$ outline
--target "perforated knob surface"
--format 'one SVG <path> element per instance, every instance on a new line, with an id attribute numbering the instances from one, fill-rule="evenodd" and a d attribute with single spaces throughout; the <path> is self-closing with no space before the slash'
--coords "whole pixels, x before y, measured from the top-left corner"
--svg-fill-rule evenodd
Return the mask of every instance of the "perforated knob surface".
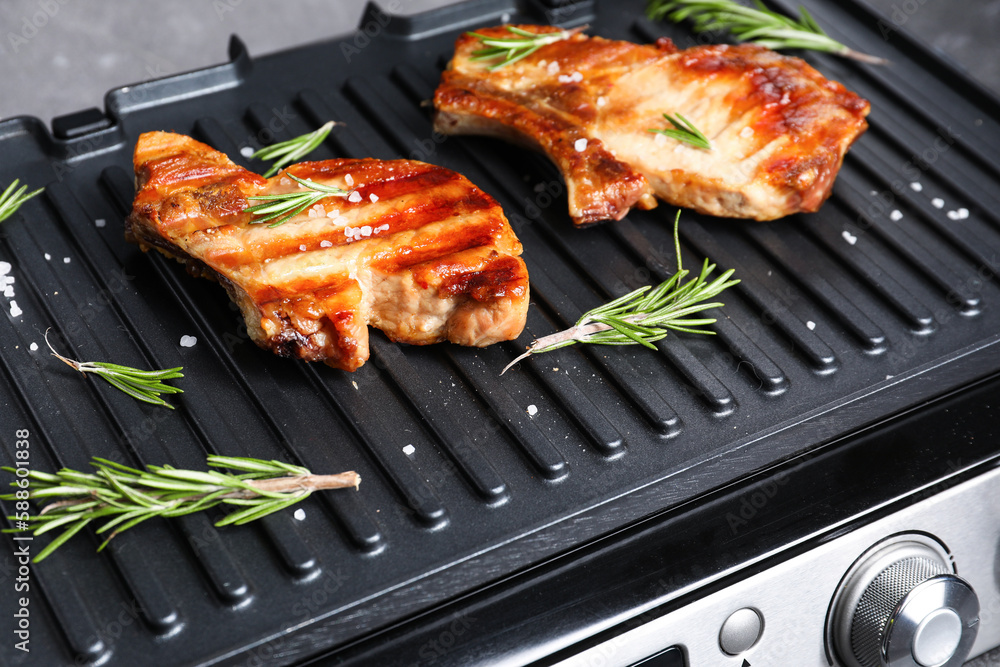
<path id="1" fill-rule="evenodd" d="M 862 667 L 880 667 L 883 641 L 888 623 L 899 603 L 917 586 L 935 576 L 949 572 L 943 563 L 919 556 L 906 558 L 888 567 L 866 588 L 854 613 L 851 629 L 851 644 L 855 656 Z"/>

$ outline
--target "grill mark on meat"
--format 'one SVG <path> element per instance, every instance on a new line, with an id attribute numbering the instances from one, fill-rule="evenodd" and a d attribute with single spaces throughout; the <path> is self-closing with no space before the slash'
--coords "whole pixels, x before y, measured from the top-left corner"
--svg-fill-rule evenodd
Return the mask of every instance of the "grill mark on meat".
<path id="1" fill-rule="evenodd" d="M 248 196 L 293 191 L 299 186 L 281 173 L 269 181 L 241 169 L 222 154 L 190 138 L 166 133 L 142 134 L 136 148 L 137 195 L 126 225 L 126 238 L 146 250 L 153 248 L 184 263 L 191 274 L 217 279 L 240 308 L 252 339 L 260 346 L 282 355 L 354 370 L 368 358 L 368 324 L 380 327 L 391 339 L 418 345 L 442 341 L 481 346 L 517 337 L 523 327 L 528 303 L 528 281 L 519 243 L 496 202 L 457 173 L 417 161 L 335 160 L 295 164 L 285 171 L 321 183 L 355 190 L 364 197 L 357 203 L 337 196 L 321 200 L 325 210 L 340 210 L 342 219 L 299 215 L 275 229 L 250 222 Z M 383 231 L 349 240 L 344 233 L 345 225 L 379 227 Z"/>
<path id="2" fill-rule="evenodd" d="M 651 208 L 657 204 L 653 196 L 712 215 L 769 219 L 816 210 L 829 195 L 847 149 L 867 127 L 868 103 L 836 82 L 828 80 L 801 59 L 784 56 L 755 45 L 709 45 L 680 50 L 666 38 L 651 46 L 578 35 L 543 47 L 513 64 L 490 72 L 487 63 L 471 61 L 471 52 L 481 47 L 479 39 L 464 33 L 456 42 L 455 55 L 435 94 L 435 129 L 445 134 L 485 134 L 524 144 L 545 152 L 565 176 L 571 218 L 579 225 L 623 217 L 631 207 Z M 666 128 L 663 113 L 681 113 L 712 139 L 714 150 L 706 151 L 649 133 L 647 129 Z M 505 26 L 479 29 L 482 34 L 508 37 Z M 553 32 L 550 26 L 519 26 L 536 33 Z M 566 74 L 581 74 L 566 82 Z"/>

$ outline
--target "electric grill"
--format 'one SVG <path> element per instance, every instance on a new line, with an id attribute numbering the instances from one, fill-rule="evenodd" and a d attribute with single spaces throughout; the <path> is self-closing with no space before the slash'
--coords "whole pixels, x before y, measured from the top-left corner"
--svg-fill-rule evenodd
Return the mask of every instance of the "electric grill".
<path id="1" fill-rule="evenodd" d="M 1000 601 L 995 564 L 1000 538 L 995 410 L 1000 368 L 996 273 L 1000 246 L 1000 110 L 993 97 L 898 32 L 885 42 L 886 20 L 853 3 L 809 0 L 807 8 L 835 39 L 892 61 L 881 69 L 811 52 L 804 58 L 872 102 L 871 128 L 850 151 L 831 198 L 819 213 L 752 225 L 683 213 L 680 239 L 686 267 L 708 258 L 743 281 L 726 294 L 713 337 L 670 335 L 655 353 L 642 348 L 570 348 L 529 359 L 500 378 L 499 372 L 532 338 L 572 324 L 583 311 L 674 272 L 671 206 L 584 230 L 571 229 L 561 179 L 546 159 L 492 139 L 435 135 L 426 104 L 459 32 L 502 21 L 589 24 L 596 35 L 647 42 L 666 35 L 682 47 L 721 38 L 642 18 L 643 2 L 536 0 L 496 3 L 475 0 L 417 16 L 393 17 L 371 4 L 355 34 L 256 59 L 234 37 L 226 64 L 111 91 L 105 111 L 89 110 L 54 120 L 51 131 L 33 117 L 0 122 L 0 185 L 18 179 L 47 190 L 0 227 L 0 260 L 11 263 L 12 295 L 0 299 L 0 438 L 6 465 L 15 462 L 17 440 L 28 440 L 31 469 L 84 468 L 93 455 L 127 463 L 202 468 L 207 453 L 282 459 L 326 474 L 354 468 L 364 478 L 359 491 L 324 492 L 289 511 L 240 528 L 214 529 L 212 513 L 141 524 L 95 552 L 101 538 L 85 530 L 29 572 L 29 592 L 15 593 L 20 545 L 8 535 L 0 564 L 6 624 L 0 665 L 521 665 L 693 665 L 956 664 L 1000 644 Z M 139 133 L 157 128 L 190 134 L 254 169 L 248 150 L 309 131 L 330 119 L 341 122 L 312 157 L 414 157 L 458 170 L 500 201 L 525 247 L 533 301 L 523 338 L 486 349 L 399 346 L 373 331 L 372 359 L 354 375 L 275 357 L 250 342 L 239 314 L 218 285 L 188 277 L 179 265 L 124 242 L 121 227 L 133 195 L 130 152 Z M 176 412 L 142 404 L 50 358 L 42 337 L 48 329 L 64 355 L 152 368 L 185 367 Z M 30 653 L 16 650 L 16 613 L 22 594 L 30 600 Z M 774 7 L 793 14 L 798 3 L 779 1 Z M 26 542 L 36 554 L 49 537 Z"/>

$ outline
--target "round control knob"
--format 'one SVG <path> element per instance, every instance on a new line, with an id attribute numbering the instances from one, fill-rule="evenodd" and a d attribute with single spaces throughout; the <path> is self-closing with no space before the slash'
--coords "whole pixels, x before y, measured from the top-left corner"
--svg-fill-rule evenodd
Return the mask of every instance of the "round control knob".
<path id="1" fill-rule="evenodd" d="M 958 667 L 967 659 L 978 630 L 979 601 L 971 586 L 953 573 L 937 552 L 925 544 L 904 542 L 879 550 L 852 571 L 835 603 L 834 616 L 834 640 L 841 658 L 849 667 Z"/>

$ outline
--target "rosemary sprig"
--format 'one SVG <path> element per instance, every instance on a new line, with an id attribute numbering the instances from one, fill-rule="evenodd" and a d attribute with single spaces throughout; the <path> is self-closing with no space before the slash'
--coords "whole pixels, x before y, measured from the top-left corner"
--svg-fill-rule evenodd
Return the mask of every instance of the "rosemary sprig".
<path id="1" fill-rule="evenodd" d="M 252 158 L 264 160 L 275 160 L 269 170 L 262 175 L 266 178 L 272 176 L 285 166 L 300 159 L 311 152 L 323 142 L 337 123 L 334 121 L 329 121 L 313 132 L 304 134 L 297 137 L 262 148 L 253 153 Z"/>
<path id="2" fill-rule="evenodd" d="M 474 32 L 467 32 L 466 34 L 480 39 L 486 48 L 476 50 L 472 52 L 471 61 L 480 61 L 501 58 L 500 62 L 488 66 L 490 72 L 518 61 L 530 55 L 543 46 L 564 40 L 583 30 L 587 26 L 583 26 L 573 29 L 539 34 L 522 29 L 515 26 L 506 26 L 507 30 L 517 36 L 508 38 L 493 37 Z"/>
<path id="3" fill-rule="evenodd" d="M 345 197 L 350 195 L 349 191 L 313 182 L 311 179 L 302 179 L 286 172 L 287 176 L 307 189 L 306 190 L 280 194 L 250 196 L 246 199 L 264 202 L 244 209 L 256 217 L 249 222 L 253 224 L 268 222 L 277 218 L 269 227 L 277 227 L 323 199 L 333 196 Z"/>
<path id="4" fill-rule="evenodd" d="M 675 219 L 674 236 L 678 270 L 671 278 L 654 288 L 645 286 L 584 314 L 573 327 L 535 340 L 526 352 L 515 359 L 502 370 L 501 374 L 528 356 L 551 351 L 578 343 L 610 345 L 641 345 L 656 350 L 654 343 L 666 337 L 669 331 L 714 335 L 714 331 L 698 328 L 715 323 L 715 318 L 694 318 L 690 316 L 708 309 L 723 306 L 721 302 L 707 302 L 741 281 L 730 279 L 734 272 L 732 268 L 710 282 L 708 278 L 715 268 L 706 258 L 699 276 L 683 283 L 689 272 L 683 269 L 679 241 L 680 210 Z"/>
<path id="5" fill-rule="evenodd" d="M 675 129 L 648 129 L 649 132 L 663 135 L 695 146 L 707 150 L 711 150 L 712 146 L 710 140 L 688 120 L 678 112 L 676 119 L 664 112 L 663 117 L 673 125 Z"/>
<path id="6" fill-rule="evenodd" d="M 18 189 L 19 179 L 15 179 L 0 196 L 0 222 L 2 222 L 14 214 L 24 202 L 43 192 L 44 188 L 40 188 L 32 192 L 25 194 L 28 188 L 27 184 L 21 185 Z"/>
<path id="7" fill-rule="evenodd" d="M 161 405 L 174 410 L 174 407 L 161 398 L 160 394 L 184 393 L 182 389 L 162 383 L 163 381 L 183 377 L 182 367 L 160 370 L 145 371 L 140 369 L 106 362 L 82 362 L 71 359 L 57 353 L 48 340 L 48 331 L 45 332 L 45 341 L 54 356 L 81 373 L 92 373 L 98 375 L 116 388 L 138 400 L 155 405 Z"/>
<path id="8" fill-rule="evenodd" d="M 647 6 L 647 16 L 654 20 L 666 17 L 675 22 L 691 19 L 694 23 L 694 29 L 699 32 L 727 30 L 741 41 L 753 42 L 772 49 L 808 49 L 826 52 L 872 64 L 887 64 L 887 60 L 856 51 L 828 36 L 804 7 L 799 7 L 800 15 L 798 21 L 768 9 L 760 0 L 754 0 L 755 7 L 749 7 L 730 0 L 650 0 Z"/>
<path id="9" fill-rule="evenodd" d="M 144 471 L 97 457 L 90 463 L 97 472 L 87 473 L 64 468 L 55 474 L 33 470 L 29 472 L 30 486 L 29 497 L 45 503 L 39 514 L 25 519 L 23 515 L 8 517 L 16 527 L 3 532 L 33 531 L 36 536 L 61 527 L 63 531 L 33 559 L 37 564 L 91 522 L 107 519 L 95 532 L 102 534 L 114 529 L 97 550 L 102 550 L 115 535 L 153 517 L 179 517 L 223 504 L 233 505 L 241 508 L 216 522 L 215 526 L 240 525 L 258 519 L 301 501 L 317 490 L 356 487 L 360 484 L 360 476 L 353 471 L 332 475 L 314 475 L 306 468 L 277 461 L 238 457 L 209 456 L 206 463 L 213 468 L 226 468 L 239 473 L 175 469 L 170 466 L 150 466 Z M 13 501 L 15 494 L 6 494 L 0 498 Z M 17 472 L 13 467 L 3 467 L 4 472 Z"/>

